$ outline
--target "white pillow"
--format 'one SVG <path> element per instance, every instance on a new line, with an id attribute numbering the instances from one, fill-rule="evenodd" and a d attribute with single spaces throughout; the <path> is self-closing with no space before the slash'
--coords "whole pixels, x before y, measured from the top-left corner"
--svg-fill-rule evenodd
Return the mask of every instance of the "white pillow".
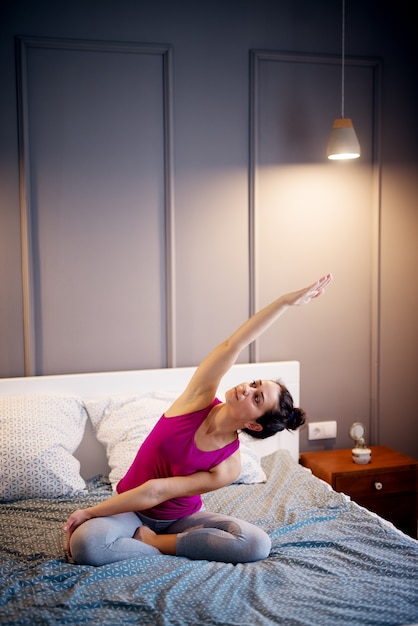
<path id="1" fill-rule="evenodd" d="M 86 486 L 79 473 L 80 466 L 78 461 L 72 454 L 78 446 L 83 436 L 87 415 L 83 403 L 79 398 L 59 395 L 48 395 L 29 394 L 13 396 L 0 396 L 0 500 L 6 500 L 41 497 L 46 498 L 75 495 L 85 490 Z"/>
<path id="2" fill-rule="evenodd" d="M 240 475 L 234 483 L 245 484 L 253 484 L 266 482 L 266 475 L 261 465 L 261 458 L 254 450 L 246 446 L 242 434 L 239 435 L 240 441 L 241 467 Z"/>
<path id="3" fill-rule="evenodd" d="M 119 481 L 126 473 L 134 459 L 139 448 L 155 424 L 176 398 L 178 394 L 159 392 L 151 392 L 141 396 L 133 395 L 117 395 L 106 398 L 99 398 L 87 400 L 85 404 L 96 435 L 99 441 L 105 446 L 107 458 L 110 469 L 109 479 L 114 490 Z M 241 455 L 242 469 L 239 477 L 236 482 L 249 484 L 254 483 L 265 482 L 266 476 L 261 467 L 260 458 L 257 453 L 247 447 L 241 442 Z"/>
<path id="4" fill-rule="evenodd" d="M 109 479 L 114 489 L 119 481 L 126 473 L 133 461 L 140 446 L 163 413 L 169 408 L 176 396 L 163 393 L 151 393 L 140 395 L 116 395 L 111 397 L 86 400 L 86 408 L 94 429 L 97 439 L 104 445 L 108 462 L 110 468 Z"/>

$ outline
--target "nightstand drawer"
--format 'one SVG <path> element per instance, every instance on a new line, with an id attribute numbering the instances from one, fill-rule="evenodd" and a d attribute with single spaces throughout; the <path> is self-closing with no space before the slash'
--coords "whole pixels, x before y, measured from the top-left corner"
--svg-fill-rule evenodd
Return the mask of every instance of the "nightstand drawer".
<path id="1" fill-rule="evenodd" d="M 416 492 L 417 476 L 415 470 L 404 470 L 385 472 L 386 471 L 364 472 L 353 475 L 339 475 L 335 476 L 335 489 L 348 495 L 354 498 L 365 497 L 383 497 L 389 494 Z"/>

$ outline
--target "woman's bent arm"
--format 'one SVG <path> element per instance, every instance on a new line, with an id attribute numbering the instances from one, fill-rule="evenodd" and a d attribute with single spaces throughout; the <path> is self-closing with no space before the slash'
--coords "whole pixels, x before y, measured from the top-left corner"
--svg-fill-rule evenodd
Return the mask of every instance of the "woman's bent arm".
<path id="1" fill-rule="evenodd" d="M 96 517 L 104 517 L 126 512 L 139 511 L 154 507 L 169 499 L 196 495 L 217 489 L 233 482 L 238 477 L 240 470 L 240 457 L 239 450 L 217 466 L 208 471 L 202 471 L 186 476 L 152 479 L 135 488 L 113 496 L 107 500 L 88 508 L 74 511 L 69 517 L 63 527 L 69 538 L 74 530 L 81 524 L 89 519 Z"/>

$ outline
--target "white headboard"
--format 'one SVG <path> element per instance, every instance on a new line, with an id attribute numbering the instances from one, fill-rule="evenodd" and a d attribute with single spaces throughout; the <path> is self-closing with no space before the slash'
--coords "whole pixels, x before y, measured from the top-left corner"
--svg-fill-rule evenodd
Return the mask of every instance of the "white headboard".
<path id="1" fill-rule="evenodd" d="M 184 389 L 195 369 L 193 366 L 182 368 L 169 368 L 97 373 L 11 378 L 0 379 L 0 395 L 11 395 L 35 393 L 68 393 L 87 398 L 126 393 L 141 393 L 149 391 L 167 391 L 179 392 Z M 279 361 L 273 362 L 242 364 L 235 364 L 221 382 L 218 395 L 222 399 L 224 392 L 238 383 L 255 379 L 280 379 L 287 386 L 293 397 L 295 406 L 299 406 L 300 366 L 298 361 Z M 79 459 L 81 475 L 85 478 L 101 473 L 108 473 L 108 467 L 103 447 L 96 439 L 89 421 L 88 420 L 83 440 L 74 455 Z M 297 462 L 299 457 L 299 436 L 297 431 L 291 432 L 285 431 L 265 440 L 254 440 L 254 447 L 262 457 L 279 449 L 287 449 Z"/>

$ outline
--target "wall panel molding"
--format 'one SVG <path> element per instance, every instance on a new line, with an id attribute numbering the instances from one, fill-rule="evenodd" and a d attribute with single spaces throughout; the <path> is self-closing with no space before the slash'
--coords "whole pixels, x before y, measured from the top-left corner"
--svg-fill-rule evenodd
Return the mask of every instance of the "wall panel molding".
<path id="1" fill-rule="evenodd" d="M 347 116 L 353 118 L 357 134 L 361 133 L 362 155 L 357 165 L 329 164 L 325 154 L 326 143 L 334 119 L 339 116 L 341 109 L 341 57 L 335 56 L 286 53 L 266 50 L 251 50 L 249 62 L 249 217 L 250 315 L 266 303 L 264 280 L 267 265 L 260 260 L 265 254 L 266 230 L 262 215 L 266 215 L 265 204 L 277 202 L 270 195 L 277 193 L 277 198 L 284 198 L 281 189 L 295 176 L 295 191 L 309 181 L 315 188 L 315 181 L 323 180 L 325 202 L 329 200 L 328 188 L 340 178 L 341 190 L 347 182 L 346 177 L 358 175 L 367 194 L 361 194 L 361 200 L 364 204 L 364 213 L 359 215 L 371 232 L 369 240 L 362 243 L 362 251 L 366 264 L 366 275 L 370 274 L 370 293 L 365 295 L 365 303 L 370 297 L 370 303 L 364 313 L 367 318 L 364 323 L 365 334 L 370 321 L 370 344 L 364 347 L 371 366 L 367 373 L 370 423 L 369 438 L 373 443 L 378 443 L 380 322 L 379 315 L 380 291 L 380 221 L 381 188 L 380 127 L 382 65 L 380 60 L 368 58 L 346 58 L 345 95 L 345 111 Z M 309 238 L 303 239 L 303 223 L 301 222 L 301 236 L 293 256 L 291 248 L 287 248 L 283 269 L 284 273 L 305 263 L 309 264 L 318 254 Z M 281 241 L 292 234 L 285 229 L 295 227 L 295 206 L 286 207 L 278 200 L 277 208 L 281 216 L 271 228 L 277 235 L 277 248 L 281 248 Z M 251 345 L 251 361 L 265 360 L 260 340 Z M 341 210 L 341 224 L 336 219 L 334 229 L 336 238 L 345 236 L 344 212 Z M 273 252 L 271 262 L 273 271 L 279 271 Z M 319 233 L 322 215 L 317 205 Z M 338 204 L 338 188 L 334 195 Z M 276 175 L 277 183 L 270 182 Z M 265 191 L 268 178 L 270 187 Z"/>
<path id="2" fill-rule="evenodd" d="M 172 49 L 170 45 L 56 39 L 25 37 L 16 38 L 17 63 L 20 197 L 22 274 L 25 364 L 25 375 L 41 374 L 42 332 L 37 316 L 40 309 L 38 283 L 36 253 L 34 246 L 34 229 L 38 226 L 34 222 L 34 195 L 38 190 L 32 188 L 33 174 L 38 166 L 34 156 L 37 147 L 34 143 L 30 120 L 31 114 L 31 90 L 38 88 L 31 64 L 32 56 L 43 51 L 60 54 L 64 51 L 84 54 L 86 59 L 98 54 L 110 64 L 122 54 L 144 59 L 146 71 L 155 85 L 162 84 L 162 102 L 157 105 L 161 108 L 160 131 L 162 136 L 161 189 L 155 190 L 155 196 L 162 196 L 163 214 L 163 240 L 159 247 L 162 258 L 161 278 L 164 325 L 160 335 L 165 335 L 165 349 L 159 366 L 174 366 L 176 361 L 175 339 L 174 230 L 173 105 Z M 115 80 L 115 104 L 118 96 L 117 74 L 113 71 L 109 80 Z M 155 67 L 153 59 L 159 59 L 159 65 Z M 62 70 L 67 71 L 64 63 Z M 146 59 L 150 59 L 149 68 Z"/>

